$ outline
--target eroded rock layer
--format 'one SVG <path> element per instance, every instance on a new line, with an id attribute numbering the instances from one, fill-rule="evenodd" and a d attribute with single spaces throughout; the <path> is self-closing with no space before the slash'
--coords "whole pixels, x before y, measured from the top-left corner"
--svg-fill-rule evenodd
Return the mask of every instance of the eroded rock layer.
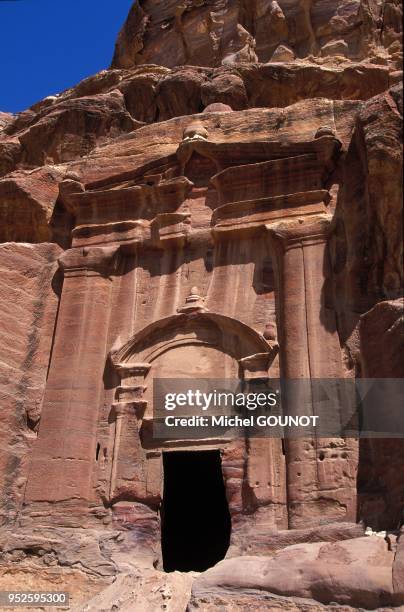
<path id="1" fill-rule="evenodd" d="M 398 0 L 354 0 L 308 0 L 303 2 L 296 0 L 189 0 L 182 2 L 171 0 L 163 4 L 157 0 L 143 0 L 134 5 L 118 38 L 112 67 L 130 68 L 140 64 L 156 64 L 170 67 L 178 65 L 216 66 L 222 63 L 288 61 L 298 58 L 316 57 L 325 59 L 338 57 L 394 64 L 400 56 L 401 6 Z"/>

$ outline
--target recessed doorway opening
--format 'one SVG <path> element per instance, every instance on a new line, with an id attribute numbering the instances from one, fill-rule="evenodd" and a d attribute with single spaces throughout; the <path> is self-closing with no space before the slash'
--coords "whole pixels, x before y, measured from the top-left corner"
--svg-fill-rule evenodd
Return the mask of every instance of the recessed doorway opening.
<path id="1" fill-rule="evenodd" d="M 162 545 L 163 565 L 165 572 L 178 571 L 204 571 L 224 558 L 230 544 L 231 522 L 222 474 L 220 451 L 172 451 L 163 453 L 164 479 L 164 491 L 161 515 L 162 521 Z"/>

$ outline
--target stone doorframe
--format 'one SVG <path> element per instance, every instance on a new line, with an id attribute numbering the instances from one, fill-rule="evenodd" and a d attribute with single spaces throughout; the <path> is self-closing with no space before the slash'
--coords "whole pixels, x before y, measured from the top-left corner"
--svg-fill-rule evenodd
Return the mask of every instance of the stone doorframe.
<path id="1" fill-rule="evenodd" d="M 278 352 L 279 347 L 276 341 L 268 340 L 249 326 L 236 319 L 216 313 L 209 312 L 202 306 L 194 303 L 188 298 L 186 306 L 176 314 L 154 322 L 138 332 L 120 348 L 110 353 L 110 360 L 120 379 L 116 389 L 116 396 L 112 408 L 116 420 L 109 493 L 113 499 L 116 483 L 120 444 L 125 416 L 134 412 L 139 420 L 143 419 L 147 406 L 147 402 L 144 396 L 147 380 L 153 371 L 153 362 L 162 354 L 173 349 L 191 344 L 211 347 L 220 350 L 234 358 L 239 363 L 239 378 L 244 381 L 269 378 L 268 371 Z"/>

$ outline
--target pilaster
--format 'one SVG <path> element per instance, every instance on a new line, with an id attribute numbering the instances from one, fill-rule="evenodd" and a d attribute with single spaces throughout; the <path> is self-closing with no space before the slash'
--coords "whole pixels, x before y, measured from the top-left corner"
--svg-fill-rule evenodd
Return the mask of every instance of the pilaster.
<path id="1" fill-rule="evenodd" d="M 58 317 L 53 351 L 43 405 L 38 439 L 33 450 L 33 456 L 26 491 L 26 505 L 35 502 L 56 502 L 76 500 L 78 504 L 92 500 L 91 477 L 96 449 L 96 436 L 100 398 L 103 387 L 103 377 L 106 360 L 107 335 L 110 311 L 111 280 L 119 247 L 89 247 L 69 250 L 60 257 L 59 264 L 65 276 Z"/>
<path id="2" fill-rule="evenodd" d="M 314 217 L 267 225 L 276 263 L 278 282 L 278 312 L 281 378 L 307 380 L 319 378 L 339 379 L 343 376 L 341 355 L 334 312 L 328 305 L 326 299 L 328 267 L 327 251 L 326 247 L 331 218 L 327 215 L 319 215 Z M 349 469 L 349 450 L 344 440 L 331 441 L 317 438 L 314 434 L 311 438 L 286 440 L 287 486 L 289 510 L 289 526 L 295 528 L 307 525 L 307 521 L 355 520 L 355 488 L 354 477 Z M 308 384 L 303 387 L 304 397 L 298 397 L 294 392 L 284 396 L 284 409 L 288 414 L 297 415 L 302 412 L 302 406 L 313 405 L 312 386 Z M 330 446 L 339 448 L 334 457 L 335 461 L 324 461 L 324 449 Z"/>

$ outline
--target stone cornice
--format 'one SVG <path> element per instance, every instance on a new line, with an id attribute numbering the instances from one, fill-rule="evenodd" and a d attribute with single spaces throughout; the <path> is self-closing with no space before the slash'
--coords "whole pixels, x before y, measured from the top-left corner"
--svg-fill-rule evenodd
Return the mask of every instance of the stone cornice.
<path id="1" fill-rule="evenodd" d="M 300 192 L 291 194 L 246 201 L 228 203 L 217 208 L 212 215 L 213 232 L 216 236 L 220 234 L 227 234 L 259 228 L 264 229 L 269 222 L 286 218 L 299 217 L 305 215 L 321 214 L 326 212 L 326 206 L 330 199 L 329 192 L 323 189 L 314 191 Z"/>
<path id="2" fill-rule="evenodd" d="M 313 140 L 307 141 L 281 141 L 277 140 L 269 141 L 216 142 L 208 140 L 195 140 L 182 142 L 178 148 L 177 155 L 184 166 L 194 152 L 216 161 L 219 169 L 224 169 L 232 165 L 241 165 L 289 157 L 294 157 L 307 154 L 314 153 L 321 164 L 332 167 L 335 158 L 341 147 L 341 143 L 335 136 L 325 135 L 318 137 L 313 133 Z"/>

